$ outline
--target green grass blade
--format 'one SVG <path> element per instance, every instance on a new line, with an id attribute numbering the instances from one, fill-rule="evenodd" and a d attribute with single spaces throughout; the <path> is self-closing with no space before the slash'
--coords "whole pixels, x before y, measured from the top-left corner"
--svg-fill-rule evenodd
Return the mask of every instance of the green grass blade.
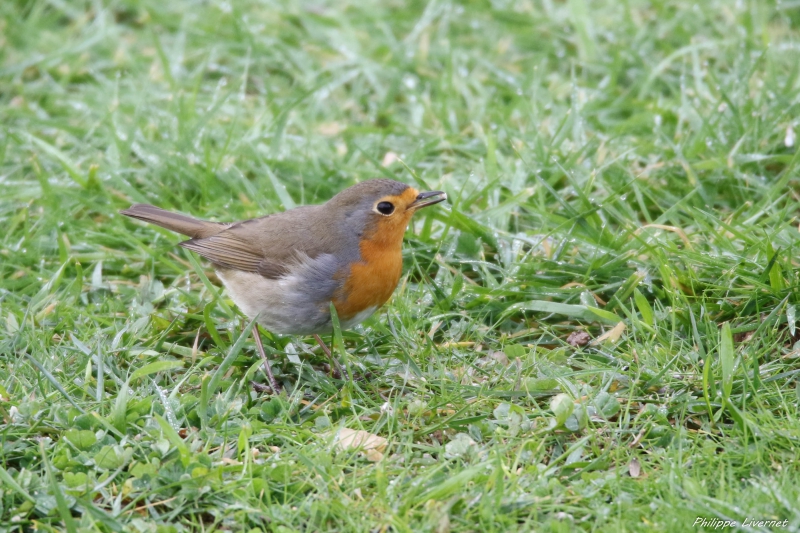
<path id="1" fill-rule="evenodd" d="M 160 372 L 166 372 L 170 370 L 183 367 L 184 363 L 181 361 L 156 361 L 139 368 L 132 373 L 130 379 L 131 382 L 139 378 Z"/>
<path id="2" fill-rule="evenodd" d="M 65 496 L 53 472 L 52 467 L 48 458 L 44 443 L 40 441 L 39 449 L 42 459 L 44 468 L 50 483 L 50 488 L 52 493 L 56 500 L 58 512 L 62 519 L 65 530 L 69 533 L 77 533 L 77 526 L 73 517 Z"/>
<path id="3" fill-rule="evenodd" d="M 735 353 L 734 354 L 733 340 L 730 325 L 727 321 L 723 325 L 720 332 L 720 341 L 719 356 L 721 375 L 721 380 L 722 398 L 723 402 L 727 402 L 730 398 L 733 384 L 733 376 Z"/>

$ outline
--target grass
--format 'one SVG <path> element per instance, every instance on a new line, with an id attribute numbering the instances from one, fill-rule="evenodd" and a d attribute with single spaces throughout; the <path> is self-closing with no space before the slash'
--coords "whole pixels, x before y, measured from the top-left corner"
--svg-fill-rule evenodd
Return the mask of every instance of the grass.
<path id="1" fill-rule="evenodd" d="M 451 2 L 206 2 L 10 0 L 0 3 L 0 462 L 0 531 L 113 531 L 679 531 L 714 528 L 715 520 L 735 520 L 740 531 L 768 531 L 753 520 L 783 520 L 781 530 L 800 530 L 800 387 L 798 241 L 800 74 L 800 5 L 797 1 L 572 0 Z M 265 338 L 287 393 L 275 398 L 253 391 L 264 380 L 244 318 L 230 305 L 206 264 L 176 246 L 177 236 L 116 214 L 132 202 L 146 202 L 217 220 L 241 219 L 318 201 L 374 175 L 449 192 L 450 204 L 426 210 L 408 229 L 405 274 L 389 306 L 343 338 L 348 364 L 371 379 L 341 382 L 317 370 L 324 358 L 307 338 Z M 365 431 L 387 439 L 382 457 L 334 444 L 339 427 Z"/>

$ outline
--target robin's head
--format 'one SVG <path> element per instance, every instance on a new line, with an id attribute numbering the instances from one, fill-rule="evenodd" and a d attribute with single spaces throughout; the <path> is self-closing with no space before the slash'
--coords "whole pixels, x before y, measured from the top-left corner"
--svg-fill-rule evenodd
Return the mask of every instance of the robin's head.
<path id="1" fill-rule="evenodd" d="M 403 183 L 387 179 L 372 179 L 357 184 L 341 192 L 329 201 L 327 206 L 344 214 L 344 219 L 360 233 L 362 238 L 400 242 L 411 217 L 418 209 L 438 203 L 446 199 L 446 193 L 439 191 L 421 192 Z"/>

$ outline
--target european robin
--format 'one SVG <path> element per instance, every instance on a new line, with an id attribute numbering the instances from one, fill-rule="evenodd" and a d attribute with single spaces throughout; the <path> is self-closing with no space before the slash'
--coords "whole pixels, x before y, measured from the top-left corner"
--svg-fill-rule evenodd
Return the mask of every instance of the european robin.
<path id="1" fill-rule="evenodd" d="M 446 200 L 446 193 L 439 191 L 421 192 L 403 183 L 387 179 L 372 179 L 357 184 L 339 193 L 324 204 L 298 207 L 287 211 L 241 222 L 221 223 L 200 220 L 145 204 L 135 204 L 120 213 L 191 237 L 178 245 L 198 253 L 211 262 L 231 298 L 244 314 L 269 330 L 279 334 L 312 335 L 330 357 L 330 352 L 318 335 L 332 329 L 330 303 L 334 304 L 342 329 L 350 328 L 369 317 L 390 298 L 401 276 L 403 236 L 412 215 L 419 209 Z M 254 335 L 272 389 L 277 392 L 279 388 L 269 365 L 256 327 Z"/>

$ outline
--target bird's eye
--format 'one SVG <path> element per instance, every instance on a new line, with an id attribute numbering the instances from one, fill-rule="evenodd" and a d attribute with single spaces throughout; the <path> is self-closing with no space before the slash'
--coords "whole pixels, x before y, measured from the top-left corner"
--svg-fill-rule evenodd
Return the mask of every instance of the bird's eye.
<path id="1" fill-rule="evenodd" d="M 395 208 L 393 204 L 389 202 L 384 201 L 377 204 L 376 209 L 380 214 L 386 215 L 390 215 L 394 212 Z"/>

